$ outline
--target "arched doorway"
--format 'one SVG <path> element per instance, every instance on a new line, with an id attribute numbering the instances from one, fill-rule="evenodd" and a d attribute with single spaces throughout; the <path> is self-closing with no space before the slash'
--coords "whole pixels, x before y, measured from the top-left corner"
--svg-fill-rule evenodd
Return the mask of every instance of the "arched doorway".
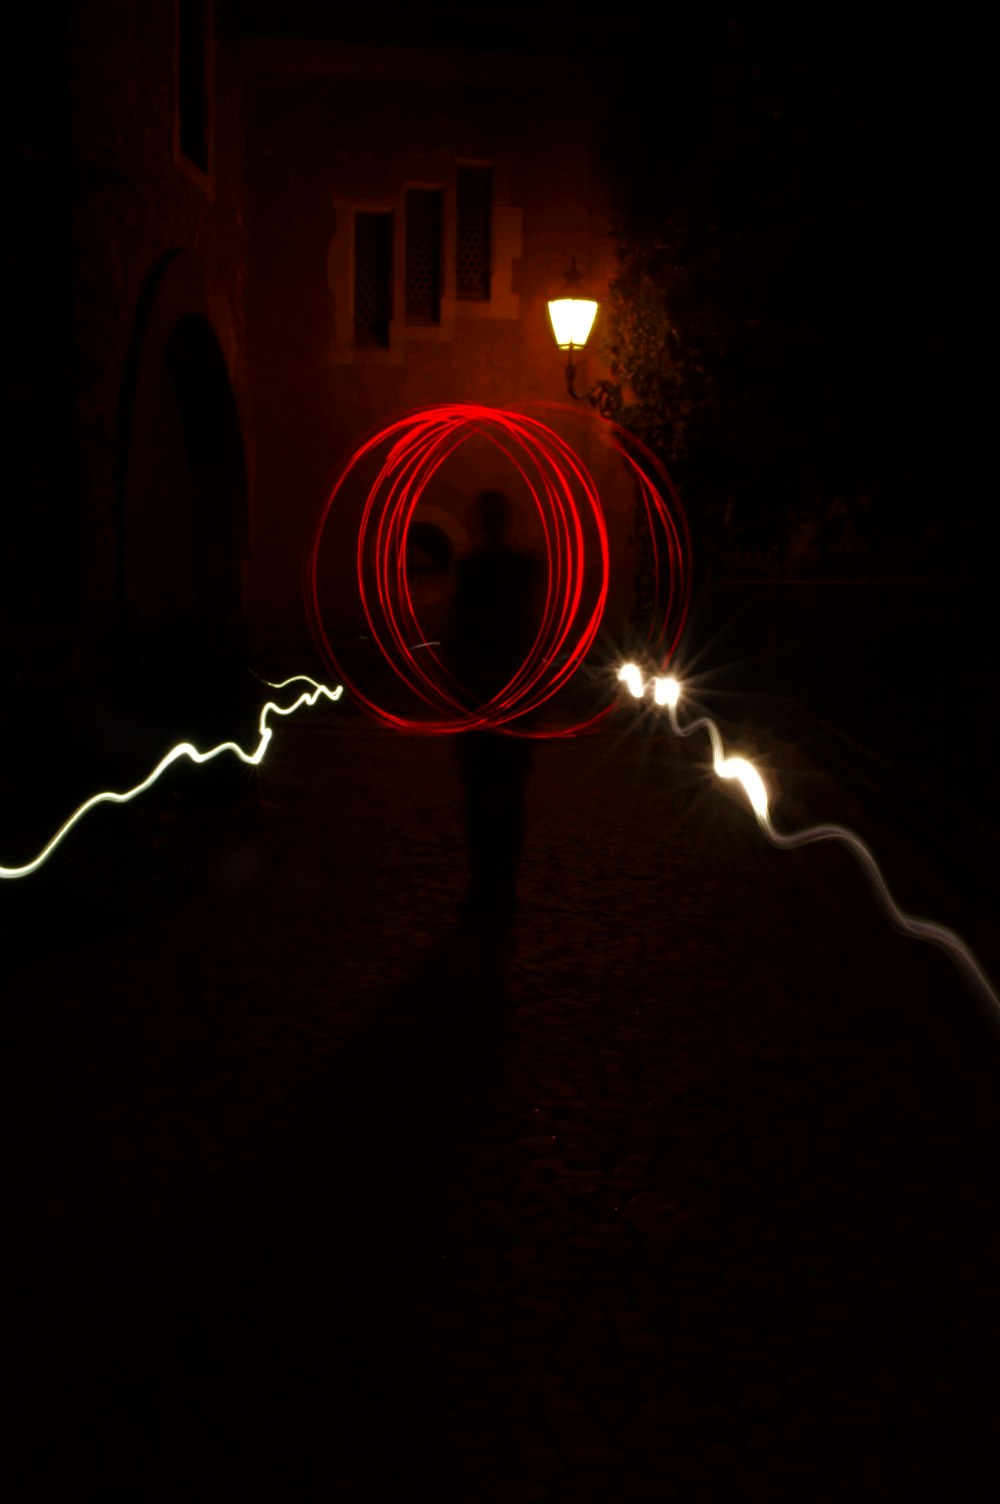
<path id="1" fill-rule="evenodd" d="M 207 313 L 202 266 L 193 252 L 171 255 L 152 278 L 139 317 L 124 393 L 119 501 L 119 636 L 133 707 L 180 734 L 232 734 L 233 686 L 246 672 L 241 642 L 244 566 L 248 551 L 248 488 L 241 423 L 225 357 Z"/>
<path id="2" fill-rule="evenodd" d="M 175 619 L 234 626 L 241 617 L 243 564 L 247 550 L 247 480 L 239 418 L 224 358 L 208 320 L 193 311 L 180 317 L 147 362 L 136 395 L 127 462 L 123 524 L 124 595 L 127 620 L 138 625 L 159 625 Z"/>

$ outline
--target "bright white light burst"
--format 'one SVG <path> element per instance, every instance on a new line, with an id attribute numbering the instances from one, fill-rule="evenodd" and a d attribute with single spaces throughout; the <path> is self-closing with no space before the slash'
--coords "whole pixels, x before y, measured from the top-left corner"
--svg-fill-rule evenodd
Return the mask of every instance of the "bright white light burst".
<path id="1" fill-rule="evenodd" d="M 662 706 L 676 707 L 679 702 L 680 694 L 680 683 L 674 676 L 658 676 L 653 679 L 653 687 L 655 704 Z"/>
<path id="2" fill-rule="evenodd" d="M 641 699 L 645 691 L 641 670 L 634 663 L 627 663 L 620 668 L 618 678 L 620 682 L 624 682 L 632 695 L 637 699 Z"/>

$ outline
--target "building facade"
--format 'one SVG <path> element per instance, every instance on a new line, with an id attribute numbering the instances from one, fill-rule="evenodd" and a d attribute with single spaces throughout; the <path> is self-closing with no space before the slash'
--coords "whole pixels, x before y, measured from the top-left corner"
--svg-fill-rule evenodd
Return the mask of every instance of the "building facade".
<path id="1" fill-rule="evenodd" d="M 555 428 L 594 471 L 609 506 L 619 562 L 627 549 L 628 499 L 599 420 L 587 405 L 569 402 L 545 307 L 574 258 L 599 296 L 610 274 L 608 191 L 594 170 L 595 144 L 584 129 L 567 129 L 564 101 L 579 84 L 579 65 L 539 58 L 377 45 L 244 40 L 249 115 L 249 366 L 256 425 L 256 528 L 249 597 L 254 618 L 279 634 L 302 590 L 302 565 L 329 478 L 358 445 L 400 416 L 447 403 L 476 404 L 535 416 Z M 469 543 L 466 514 L 476 491 L 494 485 L 512 493 L 515 542 L 540 548 L 539 523 L 508 462 L 473 442 L 460 450 L 429 486 L 413 518 L 415 590 L 430 636 L 436 631 L 454 560 Z M 345 497 L 338 558 L 325 581 L 324 616 L 336 634 L 353 632 L 350 541 L 352 496 Z"/>
<path id="2" fill-rule="evenodd" d="M 248 23 L 238 6 L 219 12 L 211 0 L 99 0 L 73 6 L 63 32 L 29 27 L 22 50 L 51 93 L 41 170 L 29 144 L 18 159 L 21 289 L 18 476 L 3 615 L 8 681 L 39 698 L 68 673 L 83 681 L 122 644 L 179 681 L 192 656 L 211 666 L 238 637 L 249 660 L 260 647 L 271 667 L 293 671 L 310 655 L 302 593 L 304 563 L 329 477 L 367 436 L 406 413 L 441 403 L 472 403 L 529 414 L 551 424 L 593 470 L 608 510 L 619 614 L 628 602 L 631 492 L 592 408 L 570 402 L 544 308 L 574 258 L 598 297 L 610 276 L 609 193 L 594 165 L 592 85 L 577 61 L 478 47 L 401 45 L 382 35 L 375 6 L 365 39 L 283 34 L 266 6 Z M 432 629 L 468 535 L 466 511 L 478 489 L 519 486 L 500 456 L 469 444 L 441 474 L 415 517 L 410 547 L 415 596 Z M 335 558 L 323 607 L 336 634 L 360 629 Z M 514 494 L 516 540 L 540 549 L 539 528 L 523 495 Z M 596 352 L 581 372 L 587 381 L 604 374 Z M 349 526 L 338 546 L 349 569 Z"/>

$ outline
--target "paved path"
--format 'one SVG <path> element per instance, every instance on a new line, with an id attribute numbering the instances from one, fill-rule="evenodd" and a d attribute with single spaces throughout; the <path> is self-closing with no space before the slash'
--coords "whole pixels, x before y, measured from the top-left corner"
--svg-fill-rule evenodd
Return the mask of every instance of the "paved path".
<path id="1" fill-rule="evenodd" d="M 71 916 L 100 910 L 109 850 L 141 893 L 162 853 L 138 815 L 102 811 L 37 898 L 19 897 L 6 1059 L 9 1375 L 16 1436 L 5 1499 L 171 1504 L 251 1500 L 548 1501 L 984 1501 L 998 1497 L 1000 1047 L 946 958 L 887 929 L 848 858 L 834 849 L 779 853 L 764 843 L 743 804 L 705 774 L 702 748 L 629 730 L 539 747 L 519 913 L 509 948 L 454 924 L 464 876 L 457 791 L 448 743 L 383 736 L 345 710 L 282 727 L 255 803 L 224 823 L 202 811 L 194 891 L 87 941 Z M 66 923 L 70 938 L 47 960 L 30 948 Z M 792 811 L 826 788 L 803 778 Z"/>

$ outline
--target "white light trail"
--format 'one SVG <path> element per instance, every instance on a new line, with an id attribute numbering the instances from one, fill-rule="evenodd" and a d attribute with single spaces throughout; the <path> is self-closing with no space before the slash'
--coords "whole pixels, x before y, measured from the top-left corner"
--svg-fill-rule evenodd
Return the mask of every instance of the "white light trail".
<path id="1" fill-rule="evenodd" d="M 745 756 L 727 756 L 719 728 L 705 715 L 682 727 L 677 718 L 677 709 L 681 696 L 681 685 L 673 675 L 651 680 L 656 705 L 667 705 L 672 730 L 683 739 L 703 729 L 711 742 L 714 771 L 720 778 L 740 782 L 760 827 L 775 846 L 787 850 L 822 841 L 837 841 L 846 847 L 862 869 L 884 913 L 898 930 L 916 939 L 927 941 L 945 951 L 975 993 L 993 1008 L 993 1024 L 1000 1024 L 1000 994 L 969 947 L 961 937 L 944 925 L 908 914 L 897 904 L 868 845 L 849 828 L 830 822 L 788 834 L 777 831 L 771 821 L 768 790 L 760 773 Z M 642 699 L 648 687 L 638 666 L 629 662 L 621 667 L 618 676 L 636 699 Z"/>
<path id="2" fill-rule="evenodd" d="M 290 706 L 282 706 L 270 701 L 263 706 L 258 719 L 259 742 L 253 752 L 246 752 L 235 742 L 227 741 L 201 753 L 189 742 L 177 744 L 160 761 L 149 775 L 133 788 L 121 792 L 107 791 L 96 794 L 79 806 L 32 861 L 17 867 L 0 867 L 0 879 L 22 878 L 38 870 L 87 812 L 103 803 L 123 804 L 130 801 L 150 788 L 174 762 L 183 757 L 201 765 L 226 752 L 231 752 L 248 765 L 256 766 L 261 764 L 274 732 L 267 723 L 268 713 L 289 717 L 304 705 L 314 706 L 322 696 L 336 703 L 343 695 L 343 685 L 332 689 L 305 675 L 297 675 L 278 683 L 263 682 L 273 690 L 281 690 L 293 684 L 306 683 L 313 686 L 313 690 L 304 692 Z"/>

